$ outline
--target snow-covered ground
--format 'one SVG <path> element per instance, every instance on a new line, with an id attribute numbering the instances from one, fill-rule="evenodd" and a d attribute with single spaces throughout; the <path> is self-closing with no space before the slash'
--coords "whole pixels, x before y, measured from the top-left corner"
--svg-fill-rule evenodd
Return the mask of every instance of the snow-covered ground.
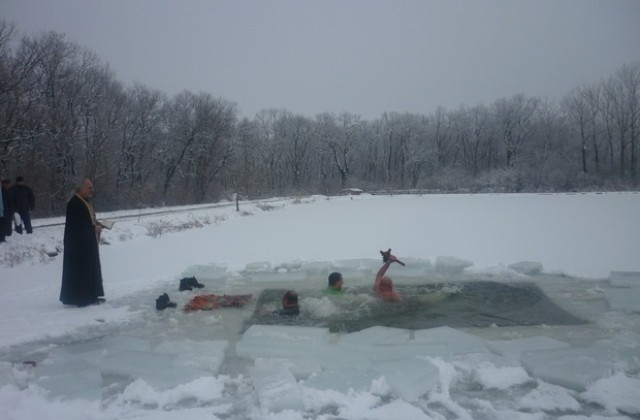
<path id="1" fill-rule="evenodd" d="M 187 418 L 254 419 L 552 419 L 639 418 L 640 407 L 640 194 L 634 193 L 577 194 L 463 195 L 310 197 L 241 202 L 239 213 L 232 203 L 143 211 L 98 213 L 99 218 L 116 220 L 114 228 L 104 233 L 101 249 L 106 304 L 84 308 L 64 307 L 58 300 L 61 276 L 63 219 L 36 220 L 33 235 L 14 235 L 0 247 L 0 405 L 5 419 L 183 419 Z M 361 331 L 335 332 L 319 322 L 337 315 L 365 317 L 383 307 L 369 292 L 380 261 L 379 250 L 389 248 L 408 265 L 391 267 L 389 274 L 401 288 L 443 285 L 447 292 L 424 295 L 424 305 L 439 306 L 450 296 L 462 295 L 467 282 L 489 281 L 511 287 L 534 283 L 558 306 L 587 323 L 577 325 L 475 326 L 426 328 L 369 327 Z M 296 289 L 301 296 L 302 316 L 310 325 L 262 325 L 255 317 L 258 297 L 262 289 Z M 253 293 L 254 299 L 244 307 L 185 314 L 180 308 L 194 295 L 204 293 Z M 339 302 L 321 294 L 330 271 L 343 272 L 348 298 Z M 179 278 L 194 274 L 205 289 L 178 292 Z M 179 307 L 157 312 L 154 300 L 165 291 Z M 276 309 L 277 301 L 264 309 Z"/>

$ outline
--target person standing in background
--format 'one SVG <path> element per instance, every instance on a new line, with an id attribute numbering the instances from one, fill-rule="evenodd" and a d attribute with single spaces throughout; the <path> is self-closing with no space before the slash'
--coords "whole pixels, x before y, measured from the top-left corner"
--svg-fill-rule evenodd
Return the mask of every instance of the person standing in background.
<path id="1" fill-rule="evenodd" d="M 2 195 L 0 193 L 0 219 L 3 219 L 4 213 L 4 204 Z M 4 233 L 2 232 L 4 231 L 0 232 L 0 243 L 5 242 L 4 237 Z"/>
<path id="2" fill-rule="evenodd" d="M 104 302 L 104 295 L 99 252 L 99 241 L 102 227 L 96 220 L 95 213 L 89 201 L 94 192 L 93 183 L 86 177 L 76 188 L 74 193 L 67 205 L 63 245 L 64 245 L 62 281 L 60 300 L 64 305 L 76 305 L 81 307 Z"/>
<path id="3" fill-rule="evenodd" d="M 26 185 L 22 176 L 18 176 L 16 179 L 16 184 L 11 188 L 13 201 L 14 211 L 19 214 L 23 224 L 16 226 L 16 231 L 22 235 L 22 225 L 28 234 L 32 234 L 31 213 L 35 208 L 35 197 L 31 188 Z"/>
<path id="4" fill-rule="evenodd" d="M 10 189 L 10 180 L 5 178 L 1 182 L 1 199 L 3 203 L 3 214 L 0 218 L 0 242 L 6 242 L 6 237 L 11 236 L 12 232 L 12 217 L 14 212 L 13 209 L 13 201 Z"/>

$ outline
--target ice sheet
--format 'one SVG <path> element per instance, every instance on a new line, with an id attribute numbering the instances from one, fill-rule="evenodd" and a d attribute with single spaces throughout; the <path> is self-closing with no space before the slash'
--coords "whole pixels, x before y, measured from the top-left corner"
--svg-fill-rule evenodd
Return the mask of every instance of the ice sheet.
<path id="1" fill-rule="evenodd" d="M 511 264 L 507 267 L 519 273 L 527 275 L 533 275 L 541 273 L 543 269 L 543 264 L 539 262 L 529 261 L 522 261 L 517 263 Z"/>
<path id="2" fill-rule="evenodd" d="M 607 349 L 592 346 L 588 347 L 556 349 L 527 352 L 522 355 L 522 363 L 524 368 L 534 377 L 553 384 L 578 391 L 584 391 L 593 382 L 609 375 L 615 369 L 614 360 L 610 359 Z"/>
<path id="3" fill-rule="evenodd" d="M 610 281 L 612 286 L 617 287 L 629 287 L 640 288 L 640 272 L 630 271 L 610 271 Z"/>
<path id="4" fill-rule="evenodd" d="M 278 325 L 252 325 L 243 335 L 236 345 L 236 354 L 240 357 L 253 359 L 261 357 L 286 358 L 292 357 L 305 358 L 312 357 L 323 350 L 321 349 L 329 343 L 329 330 L 325 328 L 305 327 L 293 327 Z"/>
<path id="5" fill-rule="evenodd" d="M 479 353 L 487 352 L 486 340 L 477 336 L 452 328 L 444 326 L 430 329 L 415 331 L 414 336 L 414 341 L 418 343 L 446 346 L 447 356 L 481 352 Z"/>
<path id="6" fill-rule="evenodd" d="M 372 369 L 365 370 L 346 367 L 340 369 L 326 370 L 313 375 L 303 382 L 305 386 L 317 389 L 324 390 L 332 389 L 346 394 L 350 390 L 361 392 L 369 390 L 373 381 L 381 375 Z"/>
<path id="7" fill-rule="evenodd" d="M 132 350 L 123 350 L 106 356 L 99 361 L 100 368 L 104 374 L 124 377 L 130 380 L 141 379 L 155 388 L 160 389 L 167 389 L 190 382 L 196 379 L 209 374 L 208 372 L 198 368 L 180 366 L 176 354 L 168 354 L 138 351 Z"/>
<path id="8" fill-rule="evenodd" d="M 396 395 L 406 401 L 415 401 L 421 396 L 435 388 L 439 382 L 439 371 L 438 367 L 426 360 L 418 358 L 408 358 L 406 359 L 389 361 L 375 365 L 375 369 L 384 376 Z"/>
<path id="9" fill-rule="evenodd" d="M 485 344 L 488 349 L 496 354 L 509 357 L 515 359 L 519 359 L 524 352 L 544 350 L 568 348 L 569 344 L 555 339 L 544 336 L 535 336 L 533 337 L 519 338 L 508 340 L 487 341 Z"/>
<path id="10" fill-rule="evenodd" d="M 604 293 L 609 303 L 610 309 L 614 311 L 633 312 L 640 312 L 640 287 L 638 288 L 618 288 L 605 290 Z"/>
<path id="11" fill-rule="evenodd" d="M 435 266 L 436 271 L 453 274 L 462 272 L 466 268 L 473 266 L 473 262 L 454 257 L 448 256 L 437 256 Z"/>
<path id="12" fill-rule="evenodd" d="M 250 369 L 250 373 L 258 398 L 261 407 L 268 412 L 279 412 L 285 410 L 304 410 L 304 404 L 301 390 L 295 378 L 288 369 L 286 365 L 278 361 L 257 359 L 255 365 Z"/>
<path id="13" fill-rule="evenodd" d="M 37 377 L 36 384 L 46 390 L 50 396 L 55 398 L 72 399 L 80 398 L 91 400 L 99 400 L 102 396 L 102 378 L 101 371 L 93 364 L 83 360 L 67 360 L 49 364 L 38 364 L 34 372 Z"/>

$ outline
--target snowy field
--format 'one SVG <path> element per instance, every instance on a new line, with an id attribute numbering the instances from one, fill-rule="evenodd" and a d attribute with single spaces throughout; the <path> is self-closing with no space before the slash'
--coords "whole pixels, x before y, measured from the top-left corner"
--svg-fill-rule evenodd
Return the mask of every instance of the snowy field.
<path id="1" fill-rule="evenodd" d="M 112 230 L 104 232 L 101 255 L 106 304 L 84 308 L 66 307 L 58 301 L 62 268 L 63 219 L 36 220 L 33 235 L 13 235 L 0 248 L 0 403 L 2 419 L 473 419 L 638 419 L 640 410 L 640 194 L 633 193 L 463 195 L 311 197 L 242 202 L 237 212 L 234 203 L 98 214 L 116 222 Z M 407 299 L 434 308 L 457 307 L 446 316 L 455 316 L 466 290 L 487 284 L 513 290 L 540 290 L 543 295 L 525 294 L 526 301 L 510 302 L 509 295 L 490 295 L 466 308 L 468 324 L 430 328 L 384 326 L 398 306 L 377 301 L 370 292 L 380 261 L 379 250 L 389 248 L 408 265 L 392 265 L 388 273 Z M 268 314 L 279 302 L 260 301 L 261 291 L 294 288 L 300 296 L 303 325 L 283 325 Z M 181 309 L 195 294 L 253 294 L 252 300 L 244 307 L 185 313 Z M 536 312 L 535 302 L 523 318 L 518 310 L 543 297 L 582 323 L 565 323 Z M 522 325 L 504 325 L 499 321 L 480 326 L 473 324 L 473 313 L 481 317 L 502 304 Z M 322 296 L 328 273 L 342 271 L 347 292 L 345 297 Z M 374 313 L 382 323 L 357 330 L 326 327 L 334 318 L 367 320 Z M 179 278 L 193 275 L 206 287 L 192 291 L 178 291 Z M 155 299 L 165 291 L 179 307 L 156 312 Z M 420 290 L 429 292 L 417 297 L 406 295 Z M 546 323 L 526 322 L 529 315 Z"/>

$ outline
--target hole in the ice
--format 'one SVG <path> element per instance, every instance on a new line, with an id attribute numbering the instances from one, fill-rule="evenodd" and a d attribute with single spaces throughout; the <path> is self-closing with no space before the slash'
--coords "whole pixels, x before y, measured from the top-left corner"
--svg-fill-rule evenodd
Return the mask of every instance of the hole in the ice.
<path id="1" fill-rule="evenodd" d="M 417 330 L 442 326 L 457 328 L 470 327 L 545 325 L 575 325 L 587 322 L 567 312 L 553 303 L 535 283 L 504 283 L 488 281 L 470 281 L 468 282 L 442 283 L 423 285 L 396 285 L 404 300 L 398 303 L 381 302 L 373 296 L 370 288 L 352 288 L 340 295 L 327 296 L 318 290 L 298 290 L 301 311 L 299 316 L 281 316 L 271 313 L 277 310 L 285 289 L 265 289 L 259 294 L 255 313 L 245 324 L 245 329 L 254 324 L 270 324 L 304 326 L 327 327 L 333 332 L 352 332 L 375 326 L 384 326 Z"/>

